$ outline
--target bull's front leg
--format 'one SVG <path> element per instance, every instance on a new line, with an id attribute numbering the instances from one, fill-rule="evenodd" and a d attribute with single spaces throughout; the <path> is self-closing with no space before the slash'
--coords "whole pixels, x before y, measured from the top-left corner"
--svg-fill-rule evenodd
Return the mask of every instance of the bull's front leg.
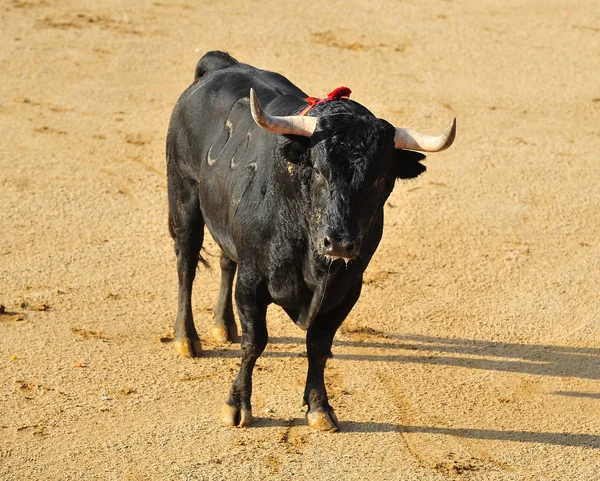
<path id="1" fill-rule="evenodd" d="M 324 371 L 327 359 L 332 357 L 331 348 L 334 336 L 337 330 L 347 316 L 358 299 L 362 288 L 362 278 L 348 294 L 344 302 L 331 311 L 317 316 L 308 330 L 306 339 L 308 360 L 308 371 L 304 397 L 304 405 L 308 405 L 307 418 L 310 427 L 324 431 L 338 431 L 338 421 L 333 409 L 329 404 L 324 379 Z"/>
<path id="2" fill-rule="evenodd" d="M 243 273 L 238 273 L 235 296 L 242 329 L 242 359 L 239 372 L 232 385 L 229 396 L 222 409 L 221 420 L 226 425 L 243 427 L 251 424 L 253 419 L 251 410 L 252 376 L 255 363 L 265 349 L 268 339 L 268 334 L 266 324 L 266 313 L 268 302 L 268 295 L 265 288 Z"/>

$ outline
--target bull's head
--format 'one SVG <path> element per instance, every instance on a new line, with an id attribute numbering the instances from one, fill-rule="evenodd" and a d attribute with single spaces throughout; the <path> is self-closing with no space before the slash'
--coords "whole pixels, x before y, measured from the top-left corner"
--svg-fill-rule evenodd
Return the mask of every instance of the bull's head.
<path id="1" fill-rule="evenodd" d="M 427 169 L 420 162 L 426 156 L 413 151 L 438 152 L 449 147 L 454 141 L 456 129 L 456 118 L 440 137 L 431 136 L 410 129 L 396 128 L 384 120 L 368 115 L 358 115 L 350 113 L 336 113 L 319 117 L 307 116 L 272 116 L 263 111 L 252 89 L 250 99 L 252 115 L 256 123 L 264 129 L 276 133 L 309 139 L 308 148 L 302 149 L 300 155 L 285 155 L 289 161 L 296 161 L 311 168 L 304 170 L 313 219 L 309 221 L 314 247 L 320 255 L 334 259 L 341 258 L 347 262 L 359 255 L 362 240 L 374 219 L 381 214 L 384 203 L 394 187 L 395 178 L 415 178 Z"/>

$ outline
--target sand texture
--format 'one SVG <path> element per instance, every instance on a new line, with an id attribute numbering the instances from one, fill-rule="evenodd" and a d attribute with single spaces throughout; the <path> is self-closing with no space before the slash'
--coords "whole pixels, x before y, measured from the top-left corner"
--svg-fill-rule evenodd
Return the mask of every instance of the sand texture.
<path id="1" fill-rule="evenodd" d="M 43 480 L 341 480 L 596 480 L 600 478 L 600 13 L 597 0 L 469 1 L 465 0 L 288 2 L 280 1 L 103 1 L 1 0 L 0 9 L 0 312 L 0 480 Z M 385 236 L 366 273 L 362 297 L 337 335 L 325 378 L 340 423 L 340 432 L 329 434 L 309 429 L 301 405 L 307 364 L 303 334 L 276 305 L 268 310 L 270 342 L 254 373 L 254 427 L 228 428 L 219 425 L 219 412 L 239 364 L 239 344 L 222 345 L 211 339 L 212 310 L 219 288 L 218 250 L 211 239 L 206 245 L 213 272 L 200 267 L 194 291 L 194 311 L 206 356 L 200 359 L 177 358 L 171 342 L 177 295 L 175 255 L 167 227 L 165 140 L 169 117 L 180 93 L 192 82 L 197 59 L 213 49 L 226 50 L 241 61 L 282 73 L 311 95 L 320 96 L 343 84 L 353 89 L 352 98 L 394 124 L 438 135 L 456 115 L 458 136 L 450 150 L 427 156 L 428 173 L 411 182 L 398 182 L 385 208 Z"/>

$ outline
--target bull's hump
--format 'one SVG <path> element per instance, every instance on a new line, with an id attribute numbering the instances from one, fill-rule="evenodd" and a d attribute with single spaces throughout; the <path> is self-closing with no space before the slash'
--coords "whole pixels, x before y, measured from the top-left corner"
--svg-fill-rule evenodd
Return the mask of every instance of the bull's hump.
<path id="1" fill-rule="evenodd" d="M 233 169 L 244 159 L 252 136 L 251 129 L 254 123 L 250 114 L 249 99 L 247 96 L 239 99 L 233 103 L 226 118 L 223 123 L 217 126 L 217 130 L 213 138 L 214 139 L 207 152 L 206 161 L 209 167 L 213 167 L 217 164 L 229 163 L 230 168 Z"/>

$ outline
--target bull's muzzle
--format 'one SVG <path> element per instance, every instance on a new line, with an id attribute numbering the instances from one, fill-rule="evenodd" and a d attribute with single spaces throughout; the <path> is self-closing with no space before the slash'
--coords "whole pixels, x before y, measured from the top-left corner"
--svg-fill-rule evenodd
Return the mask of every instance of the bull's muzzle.
<path id="1" fill-rule="evenodd" d="M 360 247 L 358 241 L 354 239 L 341 238 L 333 238 L 329 236 L 325 236 L 322 240 L 323 252 L 325 256 L 336 259 L 341 258 L 347 261 L 354 259 L 359 253 L 359 249 Z"/>

